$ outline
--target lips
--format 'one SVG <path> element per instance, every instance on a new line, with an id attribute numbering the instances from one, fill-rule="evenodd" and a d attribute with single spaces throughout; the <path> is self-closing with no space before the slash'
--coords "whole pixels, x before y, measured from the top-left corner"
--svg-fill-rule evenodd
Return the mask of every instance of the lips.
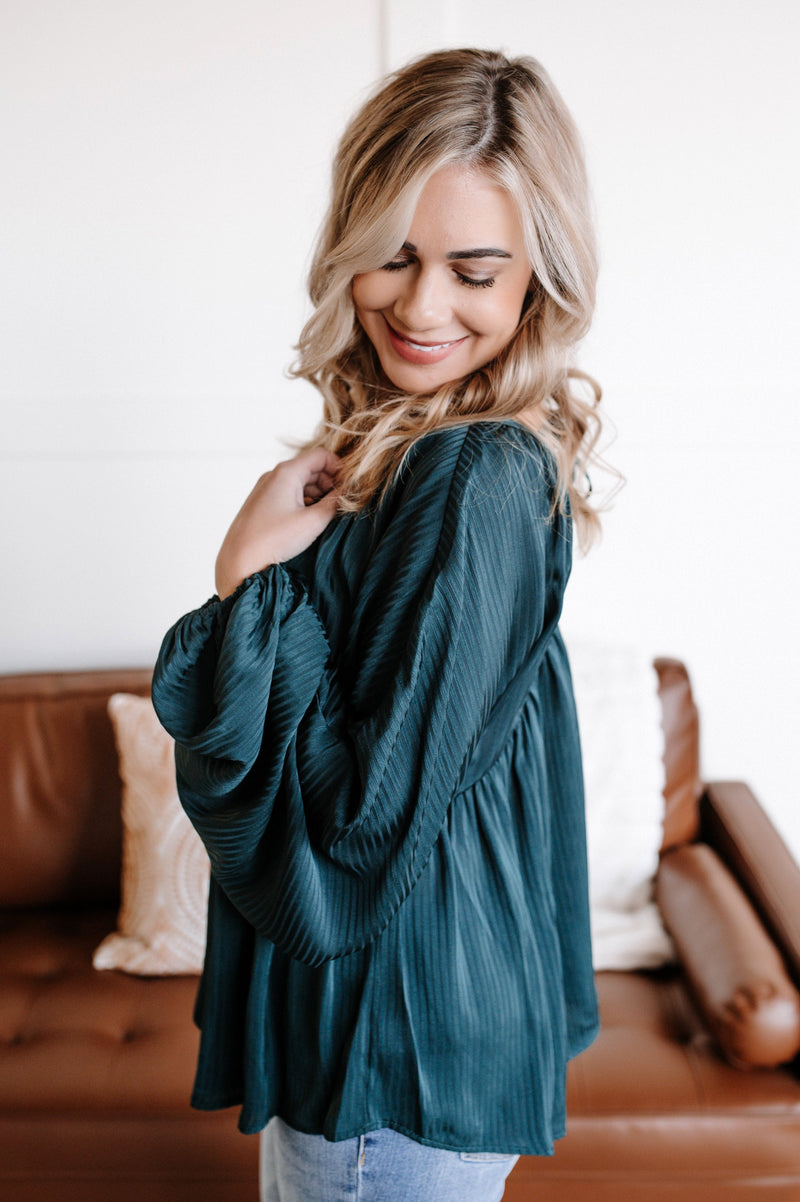
<path id="1" fill-rule="evenodd" d="M 435 364 L 443 361 L 466 341 L 467 336 L 451 341 L 431 343 L 413 341 L 402 336 L 386 321 L 386 326 L 391 344 L 396 353 L 406 361 L 420 365 Z"/>

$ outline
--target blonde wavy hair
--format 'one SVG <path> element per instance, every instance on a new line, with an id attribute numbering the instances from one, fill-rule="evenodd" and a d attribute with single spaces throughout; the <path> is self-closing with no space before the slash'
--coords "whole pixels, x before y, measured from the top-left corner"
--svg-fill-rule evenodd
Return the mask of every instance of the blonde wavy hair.
<path id="1" fill-rule="evenodd" d="M 313 382 L 324 399 L 323 419 L 310 445 L 324 445 L 343 459 L 337 481 L 343 510 L 358 510 L 383 493 L 412 444 L 431 430 L 468 423 L 516 419 L 529 426 L 552 452 L 558 466 L 557 506 L 569 503 L 582 544 L 587 545 L 599 528 L 599 517 L 589 501 L 589 469 L 600 432 L 598 384 L 570 365 L 570 356 L 590 325 L 595 299 L 597 257 L 586 172 L 578 132 L 560 96 L 538 61 L 527 57 L 510 59 L 497 52 L 465 49 L 430 53 L 387 77 L 347 126 L 334 161 L 331 205 L 320 232 L 309 275 L 309 292 L 315 310 L 301 333 L 293 375 Z M 403 393 L 391 384 L 355 315 L 351 287 L 354 276 L 380 268 L 395 257 L 407 236 L 422 188 L 436 171 L 454 163 L 485 173 L 513 197 L 520 213 L 532 274 L 516 333 L 496 358 L 472 374 L 424 396 Z"/>

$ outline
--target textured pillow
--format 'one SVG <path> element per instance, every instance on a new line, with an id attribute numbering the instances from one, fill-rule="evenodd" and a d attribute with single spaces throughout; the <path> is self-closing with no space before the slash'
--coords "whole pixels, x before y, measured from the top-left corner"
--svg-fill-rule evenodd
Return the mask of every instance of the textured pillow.
<path id="1" fill-rule="evenodd" d="M 674 949 L 654 900 L 654 880 L 662 837 L 664 798 L 663 736 L 657 674 L 649 657 L 633 647 L 569 640 L 568 644 L 581 739 L 585 786 L 593 958 L 595 970 L 626 970 L 656 968 L 674 959 Z"/>
<path id="2" fill-rule="evenodd" d="M 106 937 L 96 950 L 92 962 L 97 969 L 119 969 L 142 975 L 190 974 L 201 971 L 204 953 L 209 864 L 205 849 L 181 807 L 176 789 L 172 739 L 161 727 L 149 699 L 127 694 L 114 694 L 107 705 L 115 733 L 122 784 L 123 853 L 120 908 L 117 931 Z"/>

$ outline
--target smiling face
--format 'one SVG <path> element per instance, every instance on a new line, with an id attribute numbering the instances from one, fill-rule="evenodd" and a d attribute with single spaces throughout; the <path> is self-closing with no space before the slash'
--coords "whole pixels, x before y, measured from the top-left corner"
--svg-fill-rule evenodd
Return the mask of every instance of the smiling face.
<path id="1" fill-rule="evenodd" d="M 352 291 L 357 318 L 377 353 L 386 376 L 397 388 L 410 393 L 430 393 L 445 384 L 467 376 L 495 358 L 516 333 L 531 275 L 520 218 L 514 200 L 487 175 L 457 164 L 438 170 L 424 185 L 406 241 L 392 260 L 380 268 L 354 277 Z"/>

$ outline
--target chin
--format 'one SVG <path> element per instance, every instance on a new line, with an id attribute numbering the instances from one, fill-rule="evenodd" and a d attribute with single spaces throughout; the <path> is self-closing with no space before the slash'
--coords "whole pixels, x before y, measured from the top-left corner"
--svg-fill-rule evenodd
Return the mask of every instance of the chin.
<path id="1" fill-rule="evenodd" d="M 462 379 L 466 373 L 434 373 L 429 370 L 422 368 L 415 370 L 394 370 L 388 371 L 384 365 L 384 373 L 396 388 L 410 394 L 428 395 L 436 392 L 439 388 Z"/>

